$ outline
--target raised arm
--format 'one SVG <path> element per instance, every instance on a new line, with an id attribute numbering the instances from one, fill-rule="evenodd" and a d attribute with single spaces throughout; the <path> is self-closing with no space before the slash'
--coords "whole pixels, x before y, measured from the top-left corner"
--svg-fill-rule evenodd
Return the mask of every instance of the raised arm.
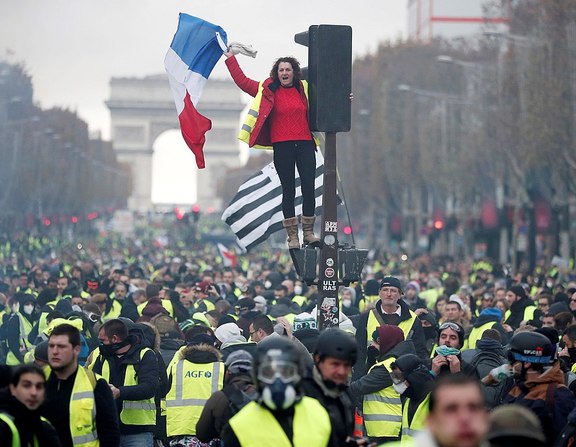
<path id="1" fill-rule="evenodd" d="M 233 53 L 227 52 L 229 53 L 224 53 L 226 57 L 226 65 L 234 81 L 240 89 L 254 97 L 257 95 L 259 84 L 258 82 L 249 78 L 245 75 L 240 67 L 236 58 Z"/>

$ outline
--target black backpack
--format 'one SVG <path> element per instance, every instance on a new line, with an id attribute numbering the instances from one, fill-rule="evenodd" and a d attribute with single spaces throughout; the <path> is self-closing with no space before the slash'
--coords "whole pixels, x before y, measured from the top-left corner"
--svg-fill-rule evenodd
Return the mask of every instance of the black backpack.
<path id="1" fill-rule="evenodd" d="M 255 389 L 246 391 L 238 389 L 234 387 L 224 387 L 222 390 L 227 397 L 229 401 L 229 416 L 230 418 L 240 411 L 241 409 L 249 403 L 257 399 L 258 395 Z"/>
<path id="2" fill-rule="evenodd" d="M 567 422 L 559 436 L 557 438 L 554 447 L 572 447 L 576 446 L 576 408 L 570 412 L 567 418 Z"/>

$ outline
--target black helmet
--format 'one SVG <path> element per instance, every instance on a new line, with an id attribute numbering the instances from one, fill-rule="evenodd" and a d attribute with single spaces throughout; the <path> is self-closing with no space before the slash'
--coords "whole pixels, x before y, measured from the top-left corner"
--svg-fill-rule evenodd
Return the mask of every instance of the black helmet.
<path id="1" fill-rule="evenodd" d="M 508 357 L 511 362 L 518 361 L 539 364 L 550 364 L 555 356 L 555 345 L 551 343 L 549 339 L 542 334 L 534 332 L 522 332 L 513 336 L 509 344 L 508 351 Z"/>
<path id="2" fill-rule="evenodd" d="M 319 355 L 321 359 L 325 357 L 333 357 L 341 360 L 348 361 L 352 364 L 356 362 L 358 351 L 358 346 L 354 337 L 350 334 L 338 328 L 328 328 L 319 334 L 314 351 L 314 355 Z"/>
<path id="3" fill-rule="evenodd" d="M 414 354 L 404 354 L 397 358 L 396 361 L 391 364 L 392 369 L 398 368 L 403 373 L 404 377 L 408 376 L 413 372 L 421 370 L 428 370 L 426 366 L 418 356 Z"/>
<path id="4" fill-rule="evenodd" d="M 255 383 L 257 383 L 259 388 L 271 382 L 276 378 L 280 378 L 283 382 L 290 383 L 297 385 L 303 376 L 305 371 L 303 359 L 295 343 L 287 338 L 282 336 L 269 336 L 257 344 L 256 351 L 254 355 L 253 370 L 255 377 Z"/>

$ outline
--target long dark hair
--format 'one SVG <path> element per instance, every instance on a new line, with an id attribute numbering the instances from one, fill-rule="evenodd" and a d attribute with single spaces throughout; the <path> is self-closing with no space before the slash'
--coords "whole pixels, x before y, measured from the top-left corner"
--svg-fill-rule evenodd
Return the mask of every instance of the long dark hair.
<path id="1" fill-rule="evenodd" d="M 293 57 L 281 57 L 275 61 L 272 68 L 270 72 L 270 76 L 275 82 L 279 82 L 278 72 L 278 68 L 280 63 L 285 62 L 290 63 L 292 67 L 294 74 L 294 84 L 298 83 L 301 79 L 301 70 L 300 65 L 297 59 Z"/>

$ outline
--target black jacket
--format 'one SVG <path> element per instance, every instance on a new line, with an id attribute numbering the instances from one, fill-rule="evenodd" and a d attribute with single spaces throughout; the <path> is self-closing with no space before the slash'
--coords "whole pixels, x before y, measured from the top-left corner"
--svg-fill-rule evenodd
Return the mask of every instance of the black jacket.
<path id="1" fill-rule="evenodd" d="M 93 370 L 96 373 L 101 374 L 104 361 L 108 360 L 110 367 L 110 377 L 108 382 L 120 390 L 120 397 L 115 400 L 117 412 L 118 416 L 122 409 L 124 400 L 136 401 L 154 398 L 157 390 L 160 385 L 160 376 L 156 354 L 153 350 L 146 351 L 140 360 L 140 352 L 144 347 L 139 343 L 135 343 L 123 356 L 119 357 L 114 355 L 106 359 L 100 354 L 94 363 Z M 156 431 L 154 425 L 127 425 L 120 421 L 120 434 L 125 435 Z M 124 386 L 125 373 L 128 365 L 133 365 L 136 373 L 138 384 L 130 386 Z"/>
<path id="2" fill-rule="evenodd" d="M 73 387 L 77 371 L 65 380 L 58 379 L 53 371 L 46 382 L 46 400 L 41 414 L 52 423 L 56 429 L 62 443 L 63 447 L 73 446 L 70 430 L 70 414 L 68 410 Z M 101 379 L 96 382 L 94 397 L 96 409 L 96 428 L 101 445 L 114 447 L 119 445 L 120 437 L 118 415 L 115 409 L 113 396 L 106 381 Z"/>
<path id="3" fill-rule="evenodd" d="M 222 430 L 233 414 L 230 408 L 230 402 L 229 397 L 234 393 L 244 392 L 247 396 L 255 397 L 256 393 L 256 389 L 249 374 L 236 374 L 231 376 L 222 390 L 217 391 L 209 398 L 204 407 L 200 417 L 196 425 L 196 437 L 202 442 L 206 443 L 214 439 L 220 438 Z"/>
<path id="4" fill-rule="evenodd" d="M 34 438 L 36 438 L 39 446 L 46 447 L 60 447 L 62 446 L 55 428 L 49 423 L 40 419 L 41 410 L 30 410 L 14 397 L 10 393 L 9 389 L 5 388 L 0 391 L 0 413 L 4 413 L 11 417 L 18 431 L 20 438 L 20 446 L 25 447 L 30 447 L 34 446 Z M 12 446 L 12 432 L 6 423 L 0 420 L 0 445 Z"/>
<path id="5" fill-rule="evenodd" d="M 367 334 L 366 330 L 370 310 L 362 313 L 356 318 L 352 320 L 356 328 L 356 339 L 359 347 L 358 358 L 353 370 L 352 380 L 356 380 L 365 375 L 367 370 L 366 365 L 366 348 L 368 345 L 368 337 L 372 334 Z M 412 327 L 413 332 L 411 339 L 413 341 L 416 353 L 423 360 L 428 358 L 429 356 L 426 346 L 426 341 L 424 336 L 424 332 L 419 319 L 417 317 Z M 400 317 L 400 321 L 405 321 L 411 318 L 410 309 L 408 305 L 401 299 L 397 302 L 401 309 Z M 380 299 L 375 303 L 375 310 L 382 316 L 383 314 L 381 308 Z"/>
<path id="6" fill-rule="evenodd" d="M 362 408 L 363 395 L 369 394 L 377 392 L 392 385 L 392 380 L 390 376 L 390 372 L 383 365 L 375 367 L 364 376 L 350 384 L 349 391 L 357 407 Z M 377 363 L 393 357 L 397 358 L 402 355 L 410 353 L 416 354 L 413 342 L 410 339 L 399 343 L 386 353 L 377 358 Z"/>
<path id="7" fill-rule="evenodd" d="M 505 323 L 511 326 L 514 330 L 518 328 L 520 324 L 525 318 L 525 309 L 530 306 L 534 306 L 534 302 L 530 298 L 526 297 L 519 300 L 513 303 L 510 308 L 510 316 L 506 319 Z M 538 320 L 542 318 L 542 313 L 539 309 L 535 309 L 533 318 L 530 319 Z"/>
<path id="8" fill-rule="evenodd" d="M 332 427 L 332 441 L 334 445 L 340 446 L 344 445 L 348 436 L 353 436 L 354 426 L 354 414 L 355 408 L 351 397 L 347 390 L 342 391 L 339 395 L 334 394 L 330 395 L 330 391 L 323 382 L 319 370 L 314 366 L 312 371 L 302 380 L 301 385 L 302 391 L 306 396 L 314 398 L 319 401 L 329 414 Z"/>

